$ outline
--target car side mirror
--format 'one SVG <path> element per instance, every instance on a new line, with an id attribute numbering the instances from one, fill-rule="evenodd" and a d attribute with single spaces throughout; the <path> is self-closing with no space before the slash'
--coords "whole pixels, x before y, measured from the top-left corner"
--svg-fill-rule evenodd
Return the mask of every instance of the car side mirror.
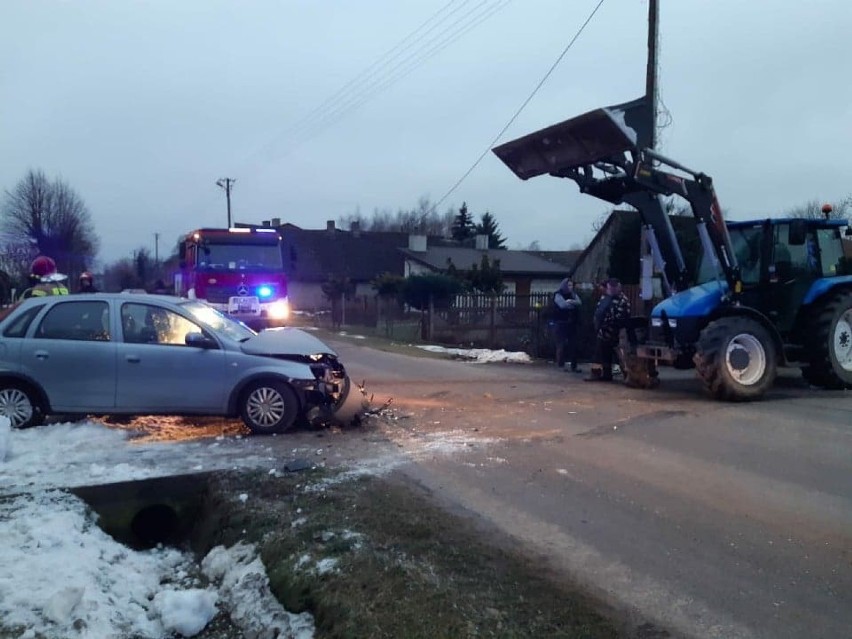
<path id="1" fill-rule="evenodd" d="M 788 230 L 788 244 L 792 246 L 801 246 L 806 243 L 807 231 L 807 224 L 805 220 L 797 219 L 791 221 Z"/>
<path id="2" fill-rule="evenodd" d="M 185 345 L 205 349 L 216 348 L 216 342 L 211 338 L 206 336 L 200 332 L 188 332 L 185 337 Z"/>

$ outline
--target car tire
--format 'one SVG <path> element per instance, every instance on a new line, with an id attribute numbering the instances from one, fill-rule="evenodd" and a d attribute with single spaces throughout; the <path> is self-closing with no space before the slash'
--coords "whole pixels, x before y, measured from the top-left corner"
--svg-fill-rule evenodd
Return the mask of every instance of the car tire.
<path id="1" fill-rule="evenodd" d="M 272 434 L 285 432 L 293 428 L 300 411 L 300 405 L 299 400 L 294 390 L 284 382 L 271 380 L 251 383 L 243 392 L 240 399 L 240 417 L 253 434 Z"/>
<path id="2" fill-rule="evenodd" d="M 34 391 L 24 384 L 10 384 L 0 385 L 0 415 L 5 416 L 10 419 L 11 427 L 21 429 L 40 425 L 44 420 L 43 410 Z"/>

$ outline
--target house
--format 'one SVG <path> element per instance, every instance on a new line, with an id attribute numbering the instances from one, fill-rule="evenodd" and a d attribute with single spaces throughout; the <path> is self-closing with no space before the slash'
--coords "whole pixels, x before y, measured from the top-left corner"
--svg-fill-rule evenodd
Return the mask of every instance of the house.
<path id="1" fill-rule="evenodd" d="M 641 219 L 638 210 L 614 210 L 589 244 L 576 260 L 571 271 L 571 276 L 580 288 L 591 289 L 598 283 L 609 277 L 617 277 L 626 285 L 638 285 L 640 278 L 640 266 L 642 231 Z M 687 269 L 696 269 L 701 255 L 701 247 L 695 220 L 692 216 L 669 216 L 687 265 Z"/>
<path id="2" fill-rule="evenodd" d="M 347 231 L 337 228 L 334 221 L 329 220 L 325 229 L 317 230 L 303 229 L 291 224 L 280 225 L 285 272 L 288 277 L 288 295 L 294 308 L 306 310 L 328 307 L 328 301 L 322 292 L 322 284 L 332 278 L 345 279 L 351 284 L 355 297 L 376 295 L 370 282 L 385 272 L 402 276 L 404 272 L 404 257 L 399 249 L 407 245 L 408 237 L 407 233 L 387 232 L 361 232 L 357 226 Z"/>
<path id="3" fill-rule="evenodd" d="M 400 250 L 405 260 L 404 276 L 446 271 L 451 262 L 459 271 L 470 271 L 474 265 L 479 267 L 484 255 L 492 262 L 499 260 L 500 268 L 505 286 L 505 292 L 522 296 L 538 293 L 554 291 L 568 272 L 567 267 L 525 251 L 498 249 L 488 249 L 487 236 L 477 236 L 475 248 L 465 248 L 454 246 L 429 246 L 426 237 L 412 235 L 407 249 Z"/>
<path id="4" fill-rule="evenodd" d="M 348 230 L 339 229 L 333 220 L 327 221 L 325 229 L 306 229 L 274 219 L 262 222 L 261 226 L 277 228 L 281 234 L 284 269 L 288 277 L 288 293 L 292 306 L 300 311 L 328 308 L 328 301 L 321 286 L 332 278 L 345 279 L 352 288 L 354 299 L 371 299 L 376 296 L 371 282 L 385 272 L 403 277 L 415 274 L 446 271 L 450 260 L 460 272 L 481 264 L 482 256 L 486 254 L 491 261 L 499 260 L 507 292 L 522 295 L 554 291 L 570 269 L 566 264 L 530 252 L 487 248 L 487 235 L 477 238 L 479 248 L 460 247 L 448 239 L 400 232 L 361 231 L 357 224 Z"/>

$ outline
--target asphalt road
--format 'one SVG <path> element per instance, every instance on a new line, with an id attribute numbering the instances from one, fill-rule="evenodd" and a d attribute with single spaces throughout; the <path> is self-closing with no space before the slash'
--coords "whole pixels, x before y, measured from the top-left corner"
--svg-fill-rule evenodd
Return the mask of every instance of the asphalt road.
<path id="1" fill-rule="evenodd" d="M 748 404 L 723 404 L 707 399 L 691 373 L 663 370 L 661 387 L 653 391 L 632 390 L 620 385 L 584 383 L 580 377 L 541 365 L 474 364 L 385 353 L 344 342 L 334 342 L 354 379 L 365 380 L 376 401 L 392 397 L 394 410 L 407 416 L 407 428 L 423 433 L 449 429 L 486 442 L 459 455 L 421 456 L 402 470 L 434 491 L 437 498 L 481 516 L 543 556 L 553 568 L 627 612 L 652 621 L 678 636 L 707 637 L 825 638 L 852 637 L 852 393 L 809 390 L 800 382 L 797 371 L 786 372 L 765 400 Z"/>

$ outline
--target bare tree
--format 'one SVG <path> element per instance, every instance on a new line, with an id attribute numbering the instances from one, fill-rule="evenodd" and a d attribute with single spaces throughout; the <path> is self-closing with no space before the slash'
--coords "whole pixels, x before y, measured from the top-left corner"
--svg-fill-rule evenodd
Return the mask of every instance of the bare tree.
<path id="1" fill-rule="evenodd" d="M 805 203 L 788 209 L 785 215 L 792 218 L 819 219 L 825 219 L 826 216 L 822 209 L 824 204 L 815 198 Z M 828 216 L 829 219 L 848 220 L 852 215 L 852 193 L 831 204 L 832 209 Z"/>
<path id="2" fill-rule="evenodd" d="M 454 216 L 452 209 L 448 209 L 444 214 L 439 214 L 426 196 L 419 198 L 416 208 L 409 209 L 400 208 L 395 213 L 388 209 L 374 209 L 372 218 L 366 218 L 358 208 L 351 214 L 341 216 L 338 220 L 342 228 L 352 228 L 353 223 L 357 224 L 361 230 L 376 232 L 400 232 L 424 234 L 434 236 L 448 237 Z"/>
<path id="3" fill-rule="evenodd" d="M 54 258 L 59 271 L 74 277 L 90 265 L 98 250 L 99 240 L 94 231 L 88 209 L 80 196 L 66 183 L 59 179 L 49 181 L 41 170 L 30 170 L 11 191 L 6 191 L 3 206 L 2 228 L 9 235 L 30 240 L 38 252 Z"/>

